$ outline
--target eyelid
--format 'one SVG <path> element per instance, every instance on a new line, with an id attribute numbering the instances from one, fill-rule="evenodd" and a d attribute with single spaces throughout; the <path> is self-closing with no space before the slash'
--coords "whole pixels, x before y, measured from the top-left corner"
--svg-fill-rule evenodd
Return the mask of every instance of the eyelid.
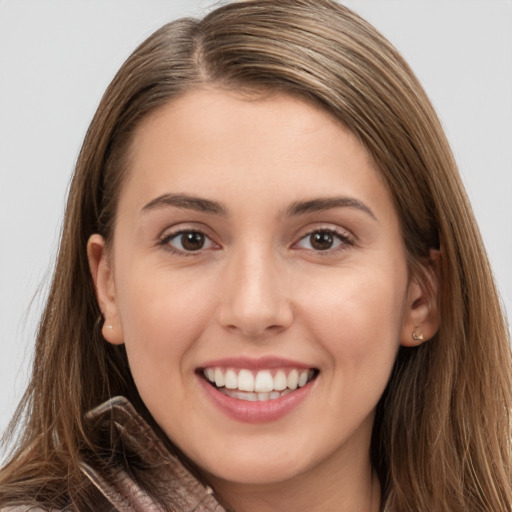
<path id="1" fill-rule="evenodd" d="M 215 236 L 209 233 L 212 231 L 206 226 L 198 226 L 193 223 L 180 223 L 179 225 L 167 227 L 157 239 L 157 245 L 163 246 L 168 250 L 176 254 L 187 256 L 198 256 L 207 251 L 222 249 L 221 245 L 215 240 Z M 327 256 L 337 252 L 345 250 L 356 244 L 357 238 L 350 230 L 331 224 L 318 224 L 301 230 L 294 238 L 296 240 L 290 247 L 312 252 L 320 256 Z M 200 233 L 214 246 L 199 249 L 194 251 L 188 250 L 181 250 L 171 245 L 169 241 L 183 234 L 192 232 Z M 301 241 L 317 232 L 325 232 L 330 233 L 340 240 L 340 244 L 333 248 L 322 250 L 316 250 L 313 248 L 304 248 L 298 247 Z"/>
<path id="2" fill-rule="evenodd" d="M 162 246 L 167 250 L 175 254 L 186 256 L 198 256 L 207 251 L 220 249 L 221 247 L 214 239 L 214 238 L 209 232 L 210 230 L 202 226 L 200 227 L 180 224 L 179 226 L 171 227 L 164 230 L 157 240 L 157 245 Z M 182 250 L 171 245 L 170 241 L 185 233 L 201 233 L 214 247 L 203 248 L 193 251 Z"/>
<path id="3" fill-rule="evenodd" d="M 323 256 L 327 256 L 337 252 L 346 250 L 350 247 L 355 245 L 356 241 L 355 235 L 348 230 L 338 226 L 328 225 L 317 225 L 319 226 L 312 227 L 298 236 L 297 241 L 292 244 L 292 248 L 297 246 L 302 241 L 313 234 L 319 232 L 325 232 L 330 233 L 337 237 L 342 242 L 336 247 L 324 250 L 318 250 L 298 247 L 299 250 L 309 251 L 314 253 L 316 255 Z"/>

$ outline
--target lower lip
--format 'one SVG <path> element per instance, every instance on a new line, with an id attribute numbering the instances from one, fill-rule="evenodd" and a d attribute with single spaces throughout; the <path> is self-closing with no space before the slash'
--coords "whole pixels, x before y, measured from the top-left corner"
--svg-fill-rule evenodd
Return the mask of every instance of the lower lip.
<path id="1" fill-rule="evenodd" d="M 275 421 L 283 417 L 297 407 L 309 394 L 316 379 L 301 387 L 277 399 L 262 401 L 247 401 L 234 398 L 228 396 L 219 391 L 202 377 L 198 376 L 200 383 L 207 394 L 216 406 L 224 413 L 235 420 L 248 423 L 262 423 Z"/>

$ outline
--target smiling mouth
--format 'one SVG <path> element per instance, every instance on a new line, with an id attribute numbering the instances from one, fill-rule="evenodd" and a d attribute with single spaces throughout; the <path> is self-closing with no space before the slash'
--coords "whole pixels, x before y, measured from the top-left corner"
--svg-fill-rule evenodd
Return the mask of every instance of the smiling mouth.
<path id="1" fill-rule="evenodd" d="M 278 399 L 306 385 L 318 376 L 319 371 L 315 368 L 307 369 L 269 369 L 254 371 L 247 369 L 242 369 L 214 367 L 200 369 L 199 373 L 205 378 L 205 380 L 223 394 L 232 398 L 248 401 L 265 401 Z"/>

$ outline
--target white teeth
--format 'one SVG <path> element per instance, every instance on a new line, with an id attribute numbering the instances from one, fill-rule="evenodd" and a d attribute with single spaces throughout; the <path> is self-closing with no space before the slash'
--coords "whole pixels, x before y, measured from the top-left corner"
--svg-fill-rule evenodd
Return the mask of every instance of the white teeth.
<path id="1" fill-rule="evenodd" d="M 225 375 L 224 384 L 227 389 L 236 389 L 238 386 L 238 379 L 236 374 L 234 370 L 232 369 L 228 369 Z"/>
<path id="2" fill-rule="evenodd" d="M 298 371 L 294 369 L 295 370 L 292 370 L 288 376 L 287 381 L 287 387 L 293 390 L 297 389 L 299 376 Z"/>
<path id="3" fill-rule="evenodd" d="M 217 387 L 223 387 L 224 385 L 224 375 L 221 369 L 220 368 L 216 368 L 215 371 L 215 383 Z"/>
<path id="4" fill-rule="evenodd" d="M 299 376 L 298 385 L 300 387 L 302 387 L 307 383 L 308 379 L 308 370 L 304 370 L 302 371 L 301 371 Z"/>
<path id="5" fill-rule="evenodd" d="M 238 389 L 241 391 L 253 392 L 255 390 L 254 385 L 254 378 L 252 373 L 249 370 L 241 369 L 238 375 Z"/>
<path id="6" fill-rule="evenodd" d="M 254 387 L 256 392 L 270 392 L 274 390 L 274 379 L 269 371 L 259 371 L 256 376 Z"/>
<path id="7" fill-rule="evenodd" d="M 203 373 L 207 380 L 225 391 L 230 390 L 229 396 L 247 400 L 264 400 L 275 399 L 301 387 L 305 386 L 314 374 L 313 370 L 302 369 L 304 370 L 292 369 L 287 376 L 285 370 L 278 370 L 273 377 L 271 370 L 263 370 L 253 373 L 253 371 L 246 369 L 241 369 L 237 372 L 234 368 L 211 367 L 204 369 Z M 242 392 L 243 398 L 237 395 Z"/>
<path id="8" fill-rule="evenodd" d="M 287 379 L 285 372 L 281 370 L 279 370 L 274 377 L 274 390 L 279 391 L 285 390 L 288 386 Z"/>
<path id="9" fill-rule="evenodd" d="M 240 400 L 249 401 L 265 401 L 273 398 L 266 395 L 270 395 L 270 393 L 264 393 L 244 392 L 236 390 L 229 390 L 225 388 L 218 390 L 226 395 Z M 281 396 L 281 393 L 278 393 L 279 396 L 275 397 L 278 398 Z"/>

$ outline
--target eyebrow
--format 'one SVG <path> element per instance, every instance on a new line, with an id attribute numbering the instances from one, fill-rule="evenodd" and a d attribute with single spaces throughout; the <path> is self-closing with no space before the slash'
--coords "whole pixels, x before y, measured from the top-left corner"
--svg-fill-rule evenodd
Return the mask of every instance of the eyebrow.
<path id="1" fill-rule="evenodd" d="M 361 211 L 367 214 L 375 220 L 377 220 L 376 216 L 369 207 L 362 202 L 354 198 L 348 197 L 329 197 L 325 198 L 320 198 L 311 200 L 292 203 L 286 212 L 287 216 L 294 216 L 323 211 L 335 208 L 344 207 L 353 208 Z"/>
<path id="2" fill-rule="evenodd" d="M 197 197 L 181 194 L 164 194 L 148 202 L 141 210 L 142 213 L 163 207 L 168 206 L 185 209 L 225 216 L 228 214 L 227 209 L 221 204 L 215 201 Z"/>
<path id="3" fill-rule="evenodd" d="M 228 211 L 226 207 L 218 202 L 198 197 L 182 194 L 164 194 L 148 202 L 141 210 L 142 213 L 168 206 L 224 216 L 228 216 Z M 367 214 L 375 220 L 378 220 L 371 209 L 362 202 L 354 198 L 346 197 L 329 197 L 327 198 L 318 198 L 311 200 L 294 202 L 286 209 L 286 216 L 295 216 L 318 212 L 341 207 L 357 209 Z"/>

